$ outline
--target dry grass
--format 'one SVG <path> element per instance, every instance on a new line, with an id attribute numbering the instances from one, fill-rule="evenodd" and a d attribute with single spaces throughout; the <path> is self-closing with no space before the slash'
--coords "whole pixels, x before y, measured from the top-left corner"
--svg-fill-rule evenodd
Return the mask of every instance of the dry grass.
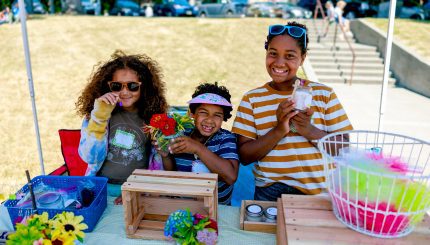
<path id="1" fill-rule="evenodd" d="M 274 19 L 223 19 L 159 18 L 147 19 L 143 18 L 74 16 L 52 16 L 27 21 L 37 108 L 46 173 L 52 171 L 62 163 L 62 158 L 57 130 L 61 128 L 80 128 L 81 120 L 76 114 L 74 104 L 93 68 L 96 63 L 106 59 L 117 49 L 122 49 L 131 53 L 145 53 L 157 60 L 164 70 L 165 80 L 168 86 L 168 102 L 173 105 L 184 105 L 191 95 L 195 87 L 202 81 L 219 81 L 230 89 L 233 99 L 233 104 L 237 106 L 244 92 L 262 84 L 269 79 L 265 70 L 263 46 L 268 25 L 282 21 Z M 9 193 L 25 182 L 25 169 L 29 169 L 32 176 L 39 175 L 40 171 L 30 99 L 28 89 L 20 25 L 1 25 L 0 30 L 0 86 L 2 93 L 0 100 L 3 107 L 0 113 L 0 167 L 0 193 Z M 231 128 L 232 118 L 224 127 Z"/>
<path id="2" fill-rule="evenodd" d="M 395 19 L 394 26 L 394 40 L 399 42 L 405 46 L 416 52 L 425 59 L 430 60 L 430 49 L 427 47 L 430 43 L 430 21 L 420 21 L 405 19 Z M 380 19 L 370 18 L 365 20 L 367 21 L 381 30 L 385 33 L 387 32 L 388 24 L 388 19 Z"/>

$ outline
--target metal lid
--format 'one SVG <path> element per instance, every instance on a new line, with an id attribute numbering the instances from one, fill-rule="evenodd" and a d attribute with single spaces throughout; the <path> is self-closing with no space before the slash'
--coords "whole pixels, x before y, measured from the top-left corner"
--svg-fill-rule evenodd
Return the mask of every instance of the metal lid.
<path id="1" fill-rule="evenodd" d="M 264 214 L 266 218 L 271 219 L 272 219 L 276 220 L 277 216 L 277 207 L 271 206 L 264 210 Z"/>
<path id="2" fill-rule="evenodd" d="M 246 206 L 246 214 L 249 216 L 258 217 L 263 215 L 263 209 L 260 205 L 256 204 L 251 204 Z"/>

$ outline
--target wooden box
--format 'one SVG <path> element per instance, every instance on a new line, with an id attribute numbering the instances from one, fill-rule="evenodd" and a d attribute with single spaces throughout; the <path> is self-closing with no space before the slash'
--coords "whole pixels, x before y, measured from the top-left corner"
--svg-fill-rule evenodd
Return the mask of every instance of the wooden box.
<path id="1" fill-rule="evenodd" d="M 277 208 L 277 202 L 265 201 L 247 200 L 243 200 L 241 204 L 240 215 L 240 229 L 248 231 L 271 233 L 276 234 L 276 228 L 277 224 L 275 223 L 260 222 L 250 221 L 246 220 L 246 213 L 245 209 L 248 205 L 253 204 L 257 204 L 264 208 L 265 209 L 272 206 Z"/>
<path id="2" fill-rule="evenodd" d="M 167 239 L 164 235 L 164 228 L 165 222 L 170 214 L 179 209 L 189 209 L 193 214 L 197 212 L 201 214 L 206 215 L 217 221 L 218 197 L 217 174 L 207 173 L 198 173 L 167 171 L 135 170 L 133 173 L 122 186 L 122 194 L 126 232 L 127 238 L 137 238 L 163 240 Z"/>
<path id="3" fill-rule="evenodd" d="M 368 236 L 348 228 L 337 219 L 333 214 L 330 200 L 328 196 L 282 195 L 281 201 L 278 200 L 278 217 L 277 244 L 372 244 L 430 244 L 430 219 L 428 215 L 425 217 L 424 221 L 415 228 L 414 232 L 405 237 L 401 238 L 385 239 Z"/>

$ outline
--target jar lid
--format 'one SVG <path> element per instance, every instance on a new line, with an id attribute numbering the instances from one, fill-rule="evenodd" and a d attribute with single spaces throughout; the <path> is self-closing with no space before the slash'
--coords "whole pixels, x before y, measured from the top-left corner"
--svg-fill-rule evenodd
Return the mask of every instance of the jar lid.
<path id="1" fill-rule="evenodd" d="M 272 219 L 276 219 L 277 215 L 277 207 L 271 206 L 273 207 L 268 207 L 268 208 L 264 210 L 264 214 L 266 217 L 267 218 Z"/>
<path id="2" fill-rule="evenodd" d="M 260 205 L 256 204 L 251 204 L 247 206 L 246 207 L 246 212 L 248 216 L 262 216 L 263 212 L 263 208 Z"/>
<path id="3" fill-rule="evenodd" d="M 42 205 L 49 205 L 57 203 L 61 201 L 61 195 L 58 193 L 53 192 L 49 192 L 44 194 L 40 196 L 39 196 L 37 201 Z"/>

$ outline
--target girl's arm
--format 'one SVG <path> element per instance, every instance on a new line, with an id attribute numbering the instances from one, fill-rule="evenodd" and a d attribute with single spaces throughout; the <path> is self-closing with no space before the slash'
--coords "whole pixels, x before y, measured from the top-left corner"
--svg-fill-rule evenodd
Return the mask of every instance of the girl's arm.
<path id="1" fill-rule="evenodd" d="M 88 165 L 86 173 L 86 176 L 95 176 L 96 172 L 99 170 L 105 159 L 107 155 L 108 143 L 108 130 L 107 130 L 109 118 L 114 107 L 114 105 L 106 104 L 103 100 L 96 99 L 94 104 L 94 108 L 89 119 L 84 119 L 81 130 L 81 137 L 78 152 L 83 161 L 85 161 Z"/>
<path id="2" fill-rule="evenodd" d="M 294 110 L 295 105 L 293 101 L 289 100 L 283 100 L 278 107 L 276 114 L 277 119 L 276 126 L 264 135 L 255 139 L 249 138 L 238 134 L 238 141 L 239 153 L 241 161 L 244 165 L 246 165 L 259 160 L 266 156 L 278 143 L 290 130 L 289 123 L 291 118 L 298 113 Z"/>

